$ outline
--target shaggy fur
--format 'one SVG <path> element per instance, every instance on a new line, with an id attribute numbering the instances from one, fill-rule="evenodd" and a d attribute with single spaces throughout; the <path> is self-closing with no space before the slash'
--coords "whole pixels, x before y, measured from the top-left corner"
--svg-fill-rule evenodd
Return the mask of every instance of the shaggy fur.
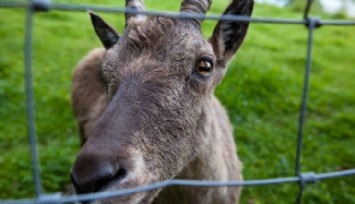
<path id="1" fill-rule="evenodd" d="M 205 180 L 242 180 L 242 166 L 237 156 L 231 126 L 225 111 L 213 94 L 215 87 L 223 78 L 228 62 L 241 44 L 247 32 L 248 23 L 218 22 L 213 35 L 208 42 L 201 35 L 199 21 L 171 19 L 162 17 L 139 18 L 135 20 L 135 16 L 130 16 L 123 36 L 118 36 L 116 31 L 95 14 L 91 13 L 92 20 L 96 31 L 106 49 L 96 49 L 80 62 L 74 74 L 72 95 L 74 111 L 77 117 L 83 145 L 72 169 L 72 180 L 78 194 L 100 191 L 111 191 L 138 186 L 173 178 Z M 124 197 L 95 201 L 95 203 L 236 203 L 240 195 L 240 187 L 201 188 L 179 186 L 139 193 Z M 251 15 L 254 2 L 247 0 L 233 1 L 225 12 L 230 14 Z M 189 9 L 189 1 L 184 2 L 182 11 L 192 12 L 209 9 L 209 0 L 201 4 L 193 0 Z M 214 68 L 207 72 L 200 69 L 201 62 L 213 65 Z"/>

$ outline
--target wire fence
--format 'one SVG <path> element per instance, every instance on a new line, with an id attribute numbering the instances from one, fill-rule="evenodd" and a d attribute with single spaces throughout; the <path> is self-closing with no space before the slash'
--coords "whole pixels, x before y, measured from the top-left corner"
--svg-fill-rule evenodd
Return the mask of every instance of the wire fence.
<path id="1" fill-rule="evenodd" d="M 87 5 L 68 4 L 52 3 L 48 0 L 31 0 L 27 1 L 18 1 L 0 2 L 0 7 L 7 8 L 23 8 L 27 9 L 26 17 L 25 40 L 25 82 L 27 122 L 31 152 L 33 175 L 36 197 L 31 199 L 7 200 L 0 200 L 0 204 L 37 204 L 71 203 L 111 198 L 120 196 L 124 196 L 140 192 L 153 190 L 170 186 L 214 187 L 231 186 L 249 186 L 272 185 L 287 183 L 299 183 L 299 192 L 296 198 L 296 203 L 301 203 L 305 184 L 314 183 L 324 179 L 355 175 L 355 169 L 346 170 L 319 174 L 312 172 L 300 172 L 301 166 L 300 160 L 302 154 L 303 134 L 309 87 L 309 79 L 312 59 L 313 37 L 314 30 L 322 26 L 355 26 L 355 21 L 351 20 L 325 20 L 309 16 L 312 0 L 307 0 L 304 11 L 303 19 L 264 18 L 227 15 L 209 15 L 179 13 L 147 10 L 149 11 L 139 11 L 130 8 L 110 7 Z M 308 30 L 308 34 L 307 53 L 305 65 L 304 80 L 300 111 L 299 115 L 297 141 L 295 165 L 295 177 L 276 178 L 260 180 L 230 181 L 209 181 L 187 180 L 168 180 L 147 185 L 110 192 L 101 192 L 89 194 L 66 196 L 62 196 L 61 193 L 57 193 L 46 195 L 42 193 L 41 178 L 39 168 L 39 164 L 36 143 L 36 138 L 34 100 L 32 72 L 32 37 L 33 15 L 36 12 L 47 12 L 53 10 L 68 11 L 72 12 L 76 11 L 83 12 L 90 10 L 100 12 L 141 14 L 159 16 L 163 16 L 172 18 L 222 20 L 251 22 L 256 23 L 279 24 L 298 24 L 305 25 Z"/>

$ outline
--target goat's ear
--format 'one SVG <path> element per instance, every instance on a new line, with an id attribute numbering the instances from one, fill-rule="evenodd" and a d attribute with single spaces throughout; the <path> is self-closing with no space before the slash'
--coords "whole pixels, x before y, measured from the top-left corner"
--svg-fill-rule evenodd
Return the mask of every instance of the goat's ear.
<path id="1" fill-rule="evenodd" d="M 234 21 L 220 20 L 215 28 L 212 36 L 209 40 L 213 47 L 214 52 L 217 58 L 218 65 L 223 67 L 227 66 L 226 65 L 236 52 L 241 45 L 247 32 L 249 26 L 249 22 Z M 233 2 L 229 5 L 223 15 L 240 15 L 251 16 L 254 4 L 253 0 L 233 0 Z"/>
<path id="2" fill-rule="evenodd" d="M 89 13 L 94 29 L 97 35 L 104 46 L 107 49 L 111 48 L 119 39 L 119 35 L 115 29 L 104 21 L 102 18 L 93 12 L 91 11 L 87 12 Z"/>

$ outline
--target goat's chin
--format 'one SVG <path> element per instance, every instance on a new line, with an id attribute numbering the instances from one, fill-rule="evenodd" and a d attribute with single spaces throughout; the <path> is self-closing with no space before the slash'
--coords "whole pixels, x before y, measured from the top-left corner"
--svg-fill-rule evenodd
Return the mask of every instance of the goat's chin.
<path id="1" fill-rule="evenodd" d="M 122 196 L 106 199 L 98 200 L 90 202 L 90 204 L 142 204 L 146 204 L 151 203 L 157 193 L 157 191 L 150 191 L 146 192 L 142 192 L 130 194 L 126 196 Z M 134 188 L 140 186 L 148 185 L 149 184 L 140 183 L 142 184 L 127 182 L 123 182 L 123 184 L 121 180 L 112 180 L 98 189 L 96 192 L 113 192 L 126 189 Z"/>
<path id="2" fill-rule="evenodd" d="M 149 197 L 147 192 L 141 192 L 143 193 L 139 193 L 131 194 L 126 196 L 122 196 L 105 199 L 97 200 L 88 203 L 93 204 L 146 204 L 151 203 L 147 201 L 147 197 Z M 101 192 L 108 192 L 117 191 L 117 189 L 111 189 L 113 190 L 108 189 Z"/>
<path id="3" fill-rule="evenodd" d="M 90 202 L 90 204 L 147 204 L 151 202 L 147 202 L 146 197 L 146 193 L 138 193 L 136 194 L 132 194 L 128 196 L 122 196 L 114 198 L 105 199 L 101 200 L 98 200 Z"/>

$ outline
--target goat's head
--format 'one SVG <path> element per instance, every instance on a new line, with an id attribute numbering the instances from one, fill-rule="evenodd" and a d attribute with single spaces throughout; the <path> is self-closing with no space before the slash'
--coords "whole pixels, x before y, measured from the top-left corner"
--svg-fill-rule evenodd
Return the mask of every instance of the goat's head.
<path id="1" fill-rule="evenodd" d="M 188 163 L 194 159 L 209 141 L 211 115 L 210 111 L 212 95 L 216 85 L 221 81 L 226 71 L 226 66 L 241 44 L 246 34 L 249 23 L 245 22 L 219 21 L 209 41 L 202 37 L 199 19 L 175 19 L 157 16 L 151 17 L 133 14 L 126 14 L 126 28 L 123 35 L 119 36 L 115 30 L 94 13 L 90 12 L 91 19 L 97 34 L 107 51 L 102 66 L 102 74 L 106 82 L 109 101 L 106 109 L 99 119 L 92 133 L 80 151 L 72 170 L 72 179 L 78 193 L 87 193 L 101 191 L 110 191 L 143 185 L 162 180 L 174 178 Z M 181 12 L 205 14 L 210 6 L 211 0 L 184 0 L 181 6 Z M 157 194 L 158 190 L 131 195 L 110 200 L 116 203 L 150 203 Z M 253 4 L 253 0 L 239 0 L 231 2 L 224 14 L 251 15 Z M 127 7 L 144 10 L 143 0 L 126 1 Z"/>

